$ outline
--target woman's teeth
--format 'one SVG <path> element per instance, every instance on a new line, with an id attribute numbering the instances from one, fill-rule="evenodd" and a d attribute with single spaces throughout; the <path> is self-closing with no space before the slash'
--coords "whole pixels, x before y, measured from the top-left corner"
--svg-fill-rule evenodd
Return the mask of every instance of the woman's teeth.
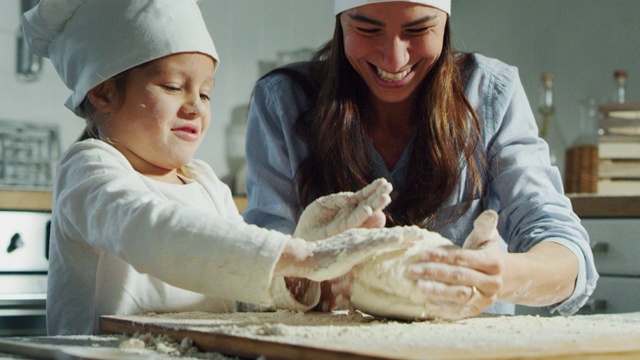
<path id="1" fill-rule="evenodd" d="M 411 68 L 405 70 L 397 73 L 390 73 L 383 70 L 377 67 L 376 66 L 376 70 L 378 75 L 382 80 L 391 82 L 392 81 L 397 81 L 401 80 L 407 76 L 411 70 Z"/>

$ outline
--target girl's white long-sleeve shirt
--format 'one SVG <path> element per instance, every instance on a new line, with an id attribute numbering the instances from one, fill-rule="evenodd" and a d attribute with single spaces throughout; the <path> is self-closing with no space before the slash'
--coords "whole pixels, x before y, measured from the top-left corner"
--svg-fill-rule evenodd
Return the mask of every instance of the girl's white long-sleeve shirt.
<path id="1" fill-rule="evenodd" d="M 107 143 L 96 140 L 88 140 L 72 144 L 58 164 L 54 186 L 47 300 L 47 326 L 50 335 L 98 333 L 100 316 L 113 314 L 124 315 L 152 312 L 200 311 L 219 312 L 235 311 L 235 301 L 271 306 L 273 301 L 270 289 L 275 265 L 289 236 L 244 223 L 234 203 L 229 188 L 216 177 L 212 169 L 202 161 L 194 160 L 178 171 L 187 185 L 167 184 L 144 176 L 135 171 L 123 155 Z"/>

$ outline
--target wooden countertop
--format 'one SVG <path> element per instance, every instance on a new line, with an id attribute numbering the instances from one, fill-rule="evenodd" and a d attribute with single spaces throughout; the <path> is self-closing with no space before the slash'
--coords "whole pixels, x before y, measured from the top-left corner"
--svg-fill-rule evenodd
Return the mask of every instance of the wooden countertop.
<path id="1" fill-rule="evenodd" d="M 568 194 L 575 211 L 581 218 L 640 218 L 640 196 L 599 196 L 591 194 Z M 50 211 L 52 206 L 51 192 L 44 190 L 8 190 L 4 189 L 0 191 L 0 210 L 21 210 Z M 234 201 L 240 212 L 247 207 L 247 198 L 243 196 L 234 196 Z"/>
<path id="2" fill-rule="evenodd" d="M 532 358 L 539 359 L 637 359 L 640 353 L 640 313 L 540 317 L 534 316 L 482 316 L 450 322 L 439 321 L 398 322 L 391 320 L 377 319 L 356 313 L 339 312 L 329 313 L 306 313 L 279 311 L 279 312 L 215 314 L 198 312 L 192 313 L 154 314 L 135 316 L 101 316 L 101 329 L 103 334 L 128 334 L 143 333 L 164 334 L 180 340 L 188 335 L 201 350 L 251 358 L 261 356 L 283 359 L 379 359 L 518 359 Z"/>
<path id="3" fill-rule="evenodd" d="M 600 196 L 588 194 L 569 194 L 575 213 L 582 218 L 640 218 L 640 196 Z"/>
<path id="4" fill-rule="evenodd" d="M 44 211 L 50 211 L 52 207 L 52 200 L 51 191 L 45 190 L 12 190 L 2 189 L 0 192 L 0 210 L 21 210 Z"/>
<path id="5" fill-rule="evenodd" d="M 640 218 L 640 196 L 601 196 L 590 194 L 568 194 L 574 210 L 581 218 Z M 233 197 L 240 211 L 242 211 L 246 208 L 247 200 L 245 197 Z"/>
<path id="6" fill-rule="evenodd" d="M 74 358 L 130 359 L 157 358 L 159 354 L 150 350 L 133 353 L 119 349 L 120 343 L 136 332 L 170 336 L 178 342 L 188 335 L 201 350 L 251 358 L 262 356 L 281 359 L 355 360 L 366 359 L 390 360 L 395 359 L 555 359 L 637 359 L 640 354 L 640 313 L 543 317 L 529 316 L 486 316 L 450 322 L 439 321 L 405 322 L 371 318 L 355 313 L 306 313 L 279 311 L 278 312 L 221 314 L 193 313 L 153 314 L 137 316 L 104 316 L 100 319 L 103 335 L 0 338 L 0 358 L 7 354 L 40 359 Z"/>

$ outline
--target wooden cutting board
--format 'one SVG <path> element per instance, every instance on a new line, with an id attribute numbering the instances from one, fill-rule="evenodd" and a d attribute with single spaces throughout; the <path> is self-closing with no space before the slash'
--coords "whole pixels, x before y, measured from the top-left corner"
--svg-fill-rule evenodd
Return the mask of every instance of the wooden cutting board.
<path id="1" fill-rule="evenodd" d="M 419 322 L 400 322 L 373 318 L 356 312 L 312 313 L 307 314 L 280 310 L 276 312 L 217 314 L 196 312 L 137 316 L 105 316 L 100 319 L 103 333 L 129 334 L 142 333 L 164 334 L 179 339 L 189 336 L 201 350 L 245 357 L 259 357 L 286 359 L 515 359 L 545 358 L 554 359 L 605 359 L 640 358 L 640 313 L 605 315 L 578 315 L 570 317 L 506 316 L 488 316 L 465 319 L 454 322 L 433 321 Z"/>

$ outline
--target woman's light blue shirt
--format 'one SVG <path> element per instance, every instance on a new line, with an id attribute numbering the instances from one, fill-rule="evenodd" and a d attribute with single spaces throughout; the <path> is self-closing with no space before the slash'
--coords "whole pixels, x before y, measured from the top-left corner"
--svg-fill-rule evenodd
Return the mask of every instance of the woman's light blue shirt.
<path id="1" fill-rule="evenodd" d="M 482 121 L 482 144 L 489 170 L 484 176 L 485 192 L 484 197 L 473 200 L 471 208 L 454 222 L 447 222 L 451 213 L 472 196 L 459 187 L 437 214 L 435 226 L 429 230 L 438 232 L 460 245 L 472 229 L 472 222 L 483 210 L 492 209 L 499 213 L 499 232 L 505 249 L 514 253 L 526 252 L 541 241 L 551 241 L 564 245 L 575 254 L 579 262 L 579 272 L 574 292 L 568 299 L 549 308 L 564 315 L 573 314 L 585 303 L 595 288 L 598 277 L 587 233 L 563 192 L 561 175 L 556 167 L 550 164 L 548 146 L 538 135 L 537 125 L 516 68 L 478 54 L 473 54 L 476 65 L 466 85 L 466 95 Z M 255 86 L 248 119 L 246 150 L 248 170 L 246 178 L 249 202 L 243 216 L 247 222 L 288 233 L 293 233 L 297 219 L 302 210 L 294 180 L 299 164 L 306 158 L 307 146 L 295 133 L 294 124 L 301 112 L 307 109 L 309 101 L 301 87 L 288 76 L 276 73 L 260 80 Z M 375 165 L 374 178 L 384 177 L 392 183 L 395 189 L 403 189 L 405 169 L 412 165 L 408 163 L 410 144 L 394 167 L 389 171 L 373 146 L 368 146 Z M 497 303 L 488 312 L 513 313 L 514 305 L 505 303 Z M 293 65 L 300 71 L 308 73 L 308 63 Z"/>

